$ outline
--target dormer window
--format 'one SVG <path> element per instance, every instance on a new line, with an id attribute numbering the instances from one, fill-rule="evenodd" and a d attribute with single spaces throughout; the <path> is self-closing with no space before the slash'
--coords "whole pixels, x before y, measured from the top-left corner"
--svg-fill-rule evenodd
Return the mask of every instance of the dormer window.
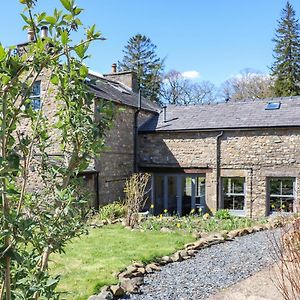
<path id="1" fill-rule="evenodd" d="M 33 110 L 37 110 L 41 109 L 41 81 L 35 81 L 32 87 L 31 93 L 29 98 L 31 99 L 31 105 L 33 109 Z"/>

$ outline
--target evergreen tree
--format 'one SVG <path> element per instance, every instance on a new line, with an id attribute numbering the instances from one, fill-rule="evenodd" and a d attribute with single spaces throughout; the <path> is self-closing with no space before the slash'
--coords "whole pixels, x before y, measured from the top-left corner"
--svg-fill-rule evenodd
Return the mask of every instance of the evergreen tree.
<path id="1" fill-rule="evenodd" d="M 159 101 L 159 95 L 162 78 L 161 74 L 163 69 L 163 60 L 157 57 L 156 52 L 156 46 L 151 42 L 150 38 L 140 34 L 136 34 L 136 35 L 130 38 L 125 47 L 123 51 L 124 55 L 123 60 L 118 62 L 119 71 L 126 71 L 131 70 L 137 73 L 139 88 L 141 89 L 142 95 L 148 98 L 153 101 Z"/>
<path id="2" fill-rule="evenodd" d="M 295 10 L 288 0 L 285 7 L 282 11 L 280 20 L 278 22 L 278 26 L 275 37 L 273 40 L 275 42 L 274 55 L 275 61 L 272 66 L 272 74 L 275 78 L 274 91 L 276 96 L 289 96 L 300 95 L 300 87 L 299 83 L 300 77 L 300 46 L 299 25 L 298 20 L 295 16 Z"/>

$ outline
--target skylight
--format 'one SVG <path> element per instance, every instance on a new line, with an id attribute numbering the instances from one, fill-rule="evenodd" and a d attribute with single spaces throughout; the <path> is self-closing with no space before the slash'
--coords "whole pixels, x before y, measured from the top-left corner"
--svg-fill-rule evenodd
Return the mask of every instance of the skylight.
<path id="1" fill-rule="evenodd" d="M 280 109 L 281 103 L 279 102 L 270 102 L 266 105 L 265 110 L 275 110 Z"/>

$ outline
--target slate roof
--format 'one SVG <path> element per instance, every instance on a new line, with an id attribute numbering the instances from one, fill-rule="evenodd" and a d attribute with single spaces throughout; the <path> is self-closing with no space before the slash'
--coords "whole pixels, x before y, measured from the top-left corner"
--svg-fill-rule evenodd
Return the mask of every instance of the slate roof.
<path id="1" fill-rule="evenodd" d="M 103 77 L 101 74 L 97 74 L 93 72 L 90 76 L 90 78 L 95 80 L 95 84 L 89 83 L 90 88 L 93 93 L 98 97 L 107 100 L 112 101 L 116 103 L 132 107 L 137 108 L 138 104 L 138 97 L 139 97 L 138 93 L 133 92 L 130 88 L 118 81 L 113 81 Z M 161 109 L 161 107 L 155 103 L 143 97 L 142 98 L 142 109 L 152 112 L 158 113 Z"/>
<path id="2" fill-rule="evenodd" d="M 161 110 L 159 115 L 154 116 L 139 128 L 139 132 L 143 133 L 152 132 L 175 131 L 198 130 L 211 130 L 234 129 L 241 129 L 275 127 L 300 127 L 300 96 L 297 97 L 262 99 L 251 100 L 239 102 L 232 102 L 197 105 L 181 106 L 169 105 L 166 109 L 166 123 L 163 119 L 163 111 Z M 280 108 L 275 110 L 266 110 L 265 107 L 269 102 L 280 102 Z"/>

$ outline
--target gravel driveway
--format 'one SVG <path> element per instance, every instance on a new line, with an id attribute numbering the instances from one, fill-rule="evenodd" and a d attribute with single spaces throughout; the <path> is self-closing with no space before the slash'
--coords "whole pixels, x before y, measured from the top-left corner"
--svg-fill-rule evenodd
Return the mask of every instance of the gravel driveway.
<path id="1" fill-rule="evenodd" d="M 143 300 L 153 300 L 157 299 L 164 300 L 188 300 L 203 299 L 223 288 L 227 287 L 241 280 L 246 278 L 262 269 L 266 266 L 272 264 L 273 260 L 270 254 L 272 250 L 270 240 L 274 235 L 278 235 L 279 230 L 271 231 L 263 231 L 237 238 L 233 241 L 216 245 L 200 250 L 194 258 L 181 262 L 169 264 L 163 267 L 161 272 L 157 272 L 145 276 L 145 284 L 141 288 L 142 294 L 128 296 L 122 299 Z"/>

